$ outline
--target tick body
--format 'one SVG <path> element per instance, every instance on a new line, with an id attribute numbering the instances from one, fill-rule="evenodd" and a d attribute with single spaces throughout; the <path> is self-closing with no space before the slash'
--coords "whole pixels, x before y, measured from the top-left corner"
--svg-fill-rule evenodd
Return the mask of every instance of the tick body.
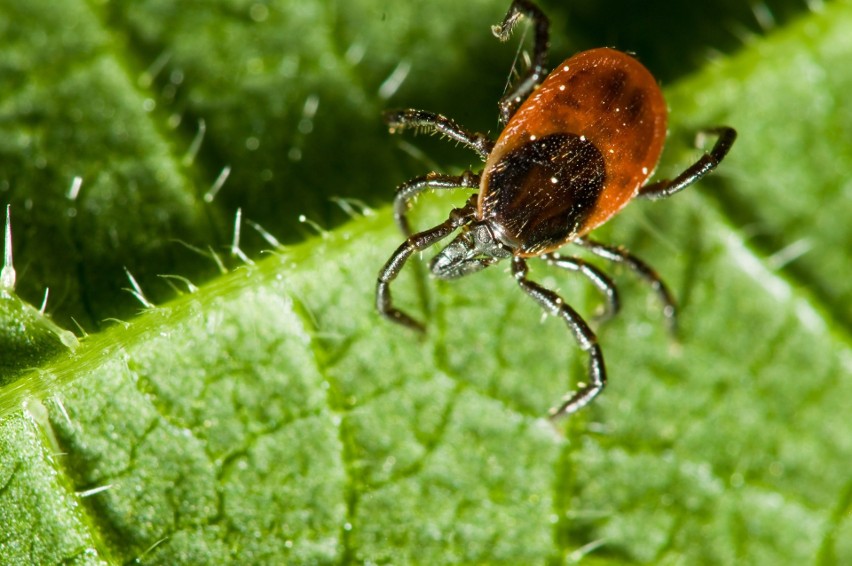
<path id="1" fill-rule="evenodd" d="M 622 52 L 603 48 L 583 52 L 570 58 L 551 73 L 510 119 L 486 161 L 478 202 L 477 220 L 488 220 L 499 233 L 501 241 L 512 248 L 516 256 L 531 257 L 552 251 L 587 233 L 604 222 L 634 197 L 656 167 L 666 134 L 666 104 L 654 78 L 636 59 Z"/>
<path id="2" fill-rule="evenodd" d="M 531 67 L 499 102 L 502 132 L 495 143 L 482 134 L 468 132 L 447 117 L 418 110 L 391 111 L 384 116 L 392 132 L 408 128 L 433 130 L 470 147 L 486 162 L 482 171 L 454 176 L 432 173 L 411 180 L 397 188 L 394 216 L 407 238 L 379 272 L 376 301 L 379 312 L 392 321 L 422 332 L 424 326 L 394 306 L 389 287 L 413 252 L 427 248 L 459 230 L 459 234 L 429 263 L 432 274 L 441 279 L 455 279 L 478 271 L 503 259 L 510 259 L 517 284 L 549 314 L 561 318 L 589 357 L 588 381 L 550 411 L 553 418 L 572 414 L 596 397 L 606 384 L 606 370 L 597 338 L 581 316 L 557 294 L 528 279 L 527 258 L 539 257 L 554 266 L 581 273 L 600 289 L 607 302 L 606 318 L 619 310 L 618 292 L 612 281 L 596 267 L 580 259 L 561 256 L 553 252 L 572 242 L 603 258 L 625 264 L 648 282 L 661 298 L 667 320 L 673 325 L 676 303 L 654 270 L 625 250 L 592 241 L 586 235 L 618 212 L 634 197 L 664 198 L 682 190 L 716 167 L 729 150 L 737 135 L 733 129 L 721 126 L 707 131 L 718 136 L 713 148 L 676 178 L 647 184 L 659 160 L 666 135 L 667 110 L 663 95 L 650 72 L 630 55 L 608 48 L 588 50 L 569 58 L 547 76 L 545 70 L 548 41 L 548 20 L 536 5 L 526 0 L 515 0 L 502 23 L 492 29 L 499 39 L 507 40 L 515 23 L 524 14 L 532 19 L 535 29 L 535 44 Z M 445 222 L 412 236 L 406 216 L 410 200 L 423 190 L 432 189 L 479 188 L 463 207 L 453 209 Z"/>

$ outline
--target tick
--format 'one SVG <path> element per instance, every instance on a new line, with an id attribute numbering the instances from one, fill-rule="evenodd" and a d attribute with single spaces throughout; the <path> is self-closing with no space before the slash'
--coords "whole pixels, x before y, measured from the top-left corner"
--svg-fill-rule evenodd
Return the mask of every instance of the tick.
<path id="1" fill-rule="evenodd" d="M 631 55 L 604 47 L 575 54 L 548 74 L 545 69 L 549 39 L 549 21 L 542 11 L 529 0 L 514 0 L 501 24 L 491 29 L 500 41 L 508 40 L 515 24 L 525 15 L 535 26 L 532 64 L 499 102 L 499 120 L 503 129 L 496 142 L 483 134 L 469 132 L 444 115 L 411 109 L 387 112 L 384 117 L 392 133 L 411 128 L 439 133 L 474 150 L 486 164 L 478 174 L 468 170 L 457 176 L 432 172 L 399 185 L 394 202 L 395 220 L 407 238 L 379 272 L 375 299 L 379 312 L 391 321 L 422 333 L 424 325 L 394 306 L 390 286 L 412 254 L 428 248 L 459 230 L 459 234 L 429 262 L 432 275 L 446 281 L 475 273 L 503 259 L 510 260 L 512 273 L 520 288 L 548 314 L 564 320 L 578 345 L 589 356 L 587 381 L 550 411 L 552 418 L 570 415 L 589 403 L 603 390 L 607 380 L 603 355 L 593 330 L 558 294 L 529 279 L 527 260 L 538 256 L 550 265 L 583 274 L 606 298 L 605 319 L 619 311 L 618 292 L 612 280 L 592 264 L 578 258 L 559 255 L 555 251 L 570 242 L 603 259 L 624 264 L 649 283 L 662 301 L 664 316 L 673 328 L 677 309 L 673 297 L 655 271 L 625 249 L 596 242 L 587 235 L 618 212 L 634 197 L 661 199 L 679 192 L 717 167 L 733 145 L 737 134 L 731 127 L 716 127 L 704 131 L 717 137 L 713 148 L 675 178 L 647 183 L 659 160 L 666 135 L 667 107 L 660 88 L 650 72 Z M 445 222 L 413 235 L 406 215 L 412 198 L 427 189 L 456 189 L 479 189 L 461 208 L 453 208 Z"/>

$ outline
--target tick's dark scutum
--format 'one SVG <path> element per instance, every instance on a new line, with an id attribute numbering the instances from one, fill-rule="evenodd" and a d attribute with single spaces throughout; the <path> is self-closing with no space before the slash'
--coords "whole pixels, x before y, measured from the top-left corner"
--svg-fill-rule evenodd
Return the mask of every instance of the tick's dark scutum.
<path id="1" fill-rule="evenodd" d="M 515 244 L 520 253 L 533 254 L 560 244 L 576 234 L 595 207 L 606 180 L 605 162 L 601 153 L 591 142 L 580 136 L 572 134 L 552 134 L 524 143 L 507 154 L 487 172 L 484 185 L 487 189 L 482 202 L 482 213 L 510 244 Z"/>

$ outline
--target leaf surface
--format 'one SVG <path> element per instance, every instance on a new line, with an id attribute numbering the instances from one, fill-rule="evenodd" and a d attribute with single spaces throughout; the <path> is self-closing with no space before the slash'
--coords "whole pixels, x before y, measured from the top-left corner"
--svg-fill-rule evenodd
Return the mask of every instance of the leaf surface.
<path id="1" fill-rule="evenodd" d="M 425 153 L 404 155 L 377 122 L 380 109 L 398 104 L 443 109 L 471 127 L 487 129 L 506 60 L 486 32 L 505 7 L 492 2 L 387 5 L 368 3 L 221 3 L 204 11 L 162 1 L 125 4 L 4 4 L 1 34 L 9 54 L 0 70 L 7 87 L 0 96 L 1 180 L 11 197 L 18 289 L 0 294 L 3 384 L 0 396 L 0 556 L 7 563 L 567 563 L 845 563 L 852 560 L 850 406 L 850 294 L 852 111 L 849 107 L 852 5 L 836 1 L 752 40 L 736 54 L 708 63 L 666 88 L 673 126 L 659 175 L 674 175 L 698 156 L 691 139 L 701 126 L 730 123 L 741 135 L 717 173 L 669 202 L 636 202 L 596 237 L 628 246 L 662 273 L 682 305 L 678 339 L 667 336 L 652 293 L 627 272 L 608 269 L 620 284 L 625 310 L 598 330 L 612 382 L 600 400 L 557 430 L 541 417 L 584 373 L 585 361 L 559 320 L 546 319 L 499 266 L 450 284 L 431 280 L 417 257 L 394 289 L 397 302 L 427 322 L 430 334 L 422 341 L 379 319 L 372 309 L 375 273 L 400 241 L 388 206 L 346 221 L 326 203 L 330 197 L 353 197 L 377 204 L 391 185 L 431 167 L 475 166 L 421 138 L 413 143 Z M 243 265 L 223 252 L 235 207 L 292 244 L 258 255 L 263 240 L 244 227 L 243 244 L 254 260 Z M 587 282 L 536 264 L 532 274 L 588 315 L 601 303 Z M 438 221 L 463 196 L 425 196 L 414 219 L 419 227 Z M 199 287 L 171 278 L 182 294 L 166 302 L 154 276 L 165 272 L 208 281 Z M 123 265 L 155 305 L 136 315 Z M 230 272 L 213 277 L 216 264 L 173 240 L 223 255 Z M 57 325 L 34 308 L 48 284 Z M 211 205 L 203 198 L 227 164 L 232 172 Z M 409 75 L 390 96 L 386 82 L 405 62 Z M 64 329 L 80 317 L 89 335 L 79 340 Z M 296 241 L 313 230 L 298 215 L 334 229 Z M 554 10 L 555 38 L 569 16 Z M 458 83 L 482 67 L 483 82 Z M 75 175 L 84 179 L 78 195 L 70 193 Z"/>

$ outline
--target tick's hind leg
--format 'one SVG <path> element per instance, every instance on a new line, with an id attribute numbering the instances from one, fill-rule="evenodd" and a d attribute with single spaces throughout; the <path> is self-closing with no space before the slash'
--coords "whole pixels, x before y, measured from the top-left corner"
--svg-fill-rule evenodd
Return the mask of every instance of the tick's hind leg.
<path id="1" fill-rule="evenodd" d="M 470 171 L 466 171 L 458 176 L 446 175 L 432 172 L 426 175 L 409 180 L 398 187 L 396 193 L 394 201 L 394 217 L 397 224 L 404 235 L 410 236 L 412 232 L 408 221 L 407 214 L 410 207 L 409 202 L 418 194 L 429 188 L 438 189 L 479 188 L 480 177 Z"/>
<path id="2" fill-rule="evenodd" d="M 658 181 L 643 187 L 639 190 L 638 196 L 653 199 L 665 198 L 679 192 L 700 179 L 719 165 L 731 148 L 736 138 L 737 134 L 733 128 L 722 126 L 701 131 L 701 134 L 717 134 L 718 138 L 710 152 L 703 154 L 701 158 L 674 179 Z"/>
<path id="3" fill-rule="evenodd" d="M 499 103 L 501 124 L 505 125 L 513 115 L 520 104 L 547 75 L 546 62 L 549 45 L 549 20 L 535 4 L 527 0 L 515 0 L 510 7 L 501 25 L 492 26 L 492 32 L 501 41 L 507 41 L 520 17 L 524 15 L 532 19 L 535 29 L 533 55 L 530 67 L 506 93 Z"/>
<path id="4" fill-rule="evenodd" d="M 618 263 L 623 263 L 648 283 L 657 294 L 663 305 L 663 313 L 668 327 L 671 332 L 675 332 L 677 309 L 675 300 L 665 284 L 655 270 L 624 248 L 606 245 L 587 238 L 579 238 L 573 242 L 594 254 L 605 259 Z"/>
<path id="5" fill-rule="evenodd" d="M 593 318 L 600 323 L 608 320 L 617 314 L 620 309 L 620 301 L 617 288 L 610 278 L 596 267 L 579 258 L 573 257 L 565 257 L 555 253 L 550 253 L 539 256 L 549 264 L 564 269 L 577 272 L 583 275 L 590 281 L 603 293 L 605 300 L 604 311 Z"/>
<path id="6" fill-rule="evenodd" d="M 448 219 L 441 224 L 428 230 L 409 236 L 403 244 L 399 246 L 379 272 L 376 291 L 376 303 L 377 309 L 382 316 L 403 326 L 419 332 L 425 331 L 424 325 L 407 314 L 393 306 L 390 284 L 400 273 L 406 262 L 413 253 L 427 248 L 448 236 L 461 226 L 470 222 L 475 211 L 475 201 L 471 198 L 462 209 L 453 209 Z"/>
<path id="7" fill-rule="evenodd" d="M 560 296 L 536 283 L 527 279 L 528 268 L 523 258 L 513 258 L 512 268 L 513 274 L 521 288 L 549 314 L 560 318 L 567 324 L 580 348 L 589 354 L 588 383 L 581 384 L 579 390 L 567 396 L 564 402 L 550 411 L 551 418 L 555 419 L 570 415 L 589 403 L 602 391 L 606 384 L 606 374 L 603 356 L 594 333 L 579 314 L 567 304 Z"/>

